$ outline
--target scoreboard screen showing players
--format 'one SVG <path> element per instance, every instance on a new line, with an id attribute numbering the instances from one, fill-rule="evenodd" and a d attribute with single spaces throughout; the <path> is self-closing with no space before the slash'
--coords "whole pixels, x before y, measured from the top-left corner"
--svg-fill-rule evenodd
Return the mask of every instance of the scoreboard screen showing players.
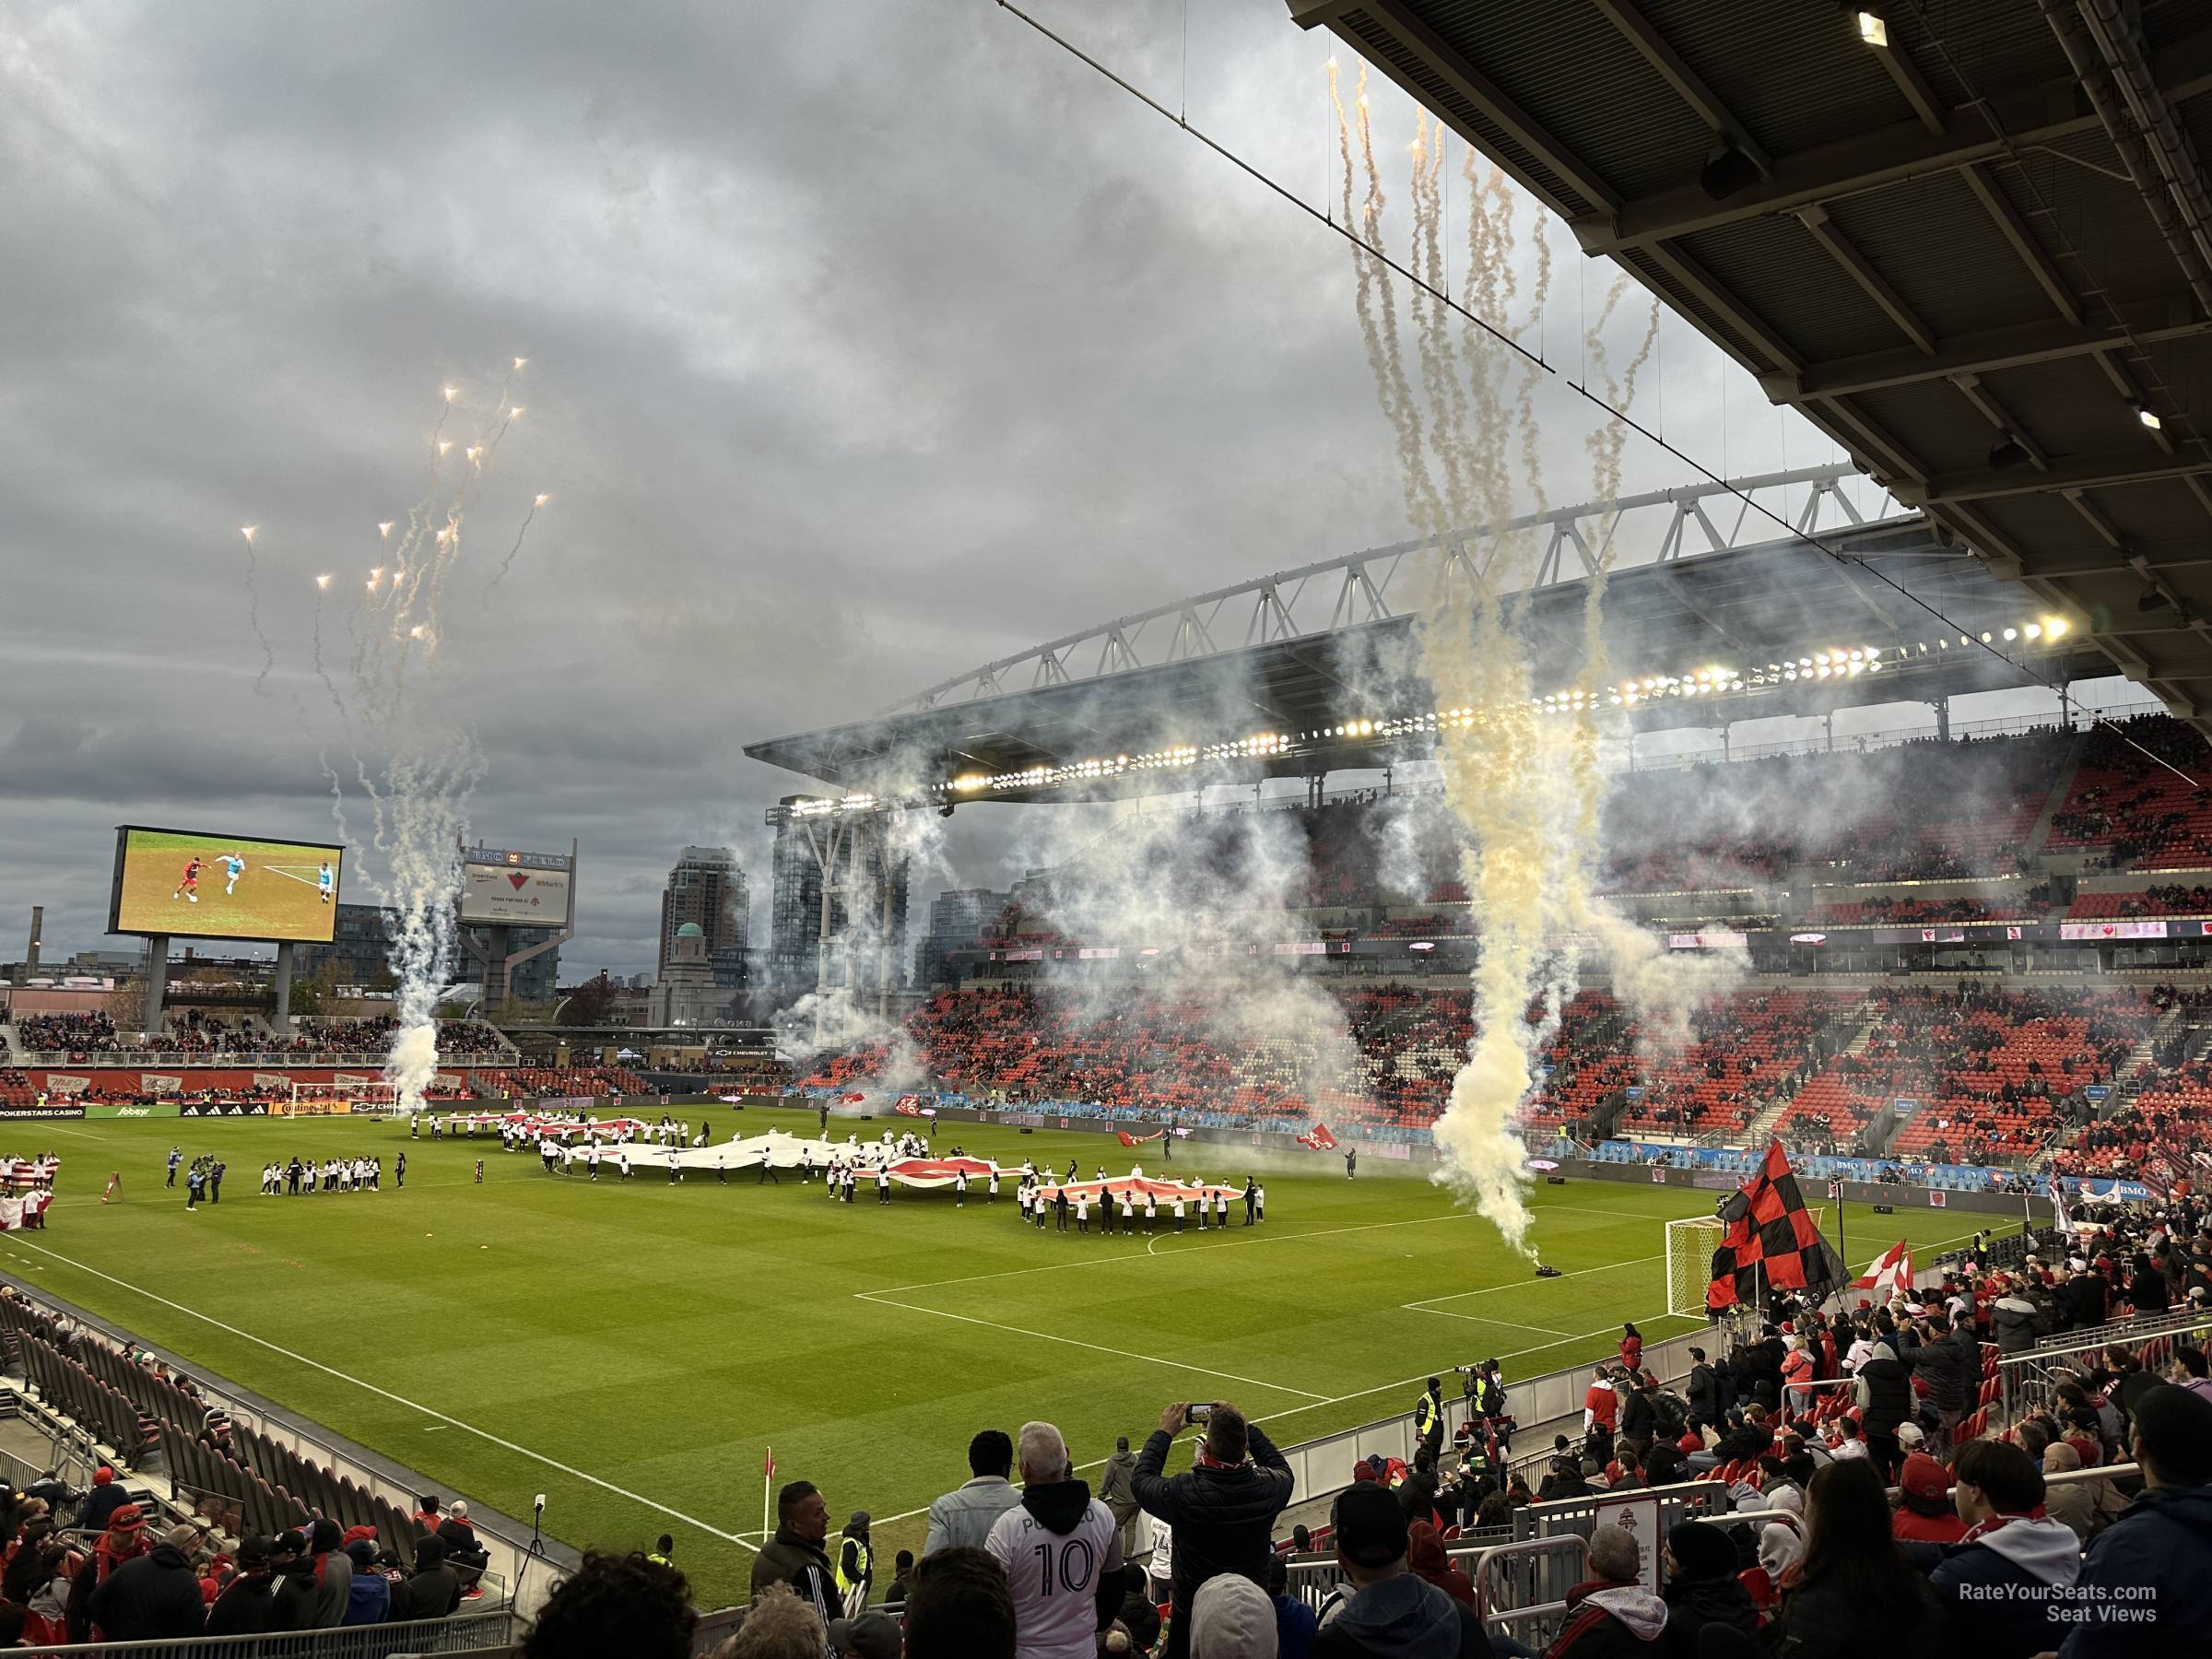
<path id="1" fill-rule="evenodd" d="M 339 901 L 344 848 L 335 845 L 268 841 L 132 826 L 120 827 L 109 928 L 111 933 L 316 943 L 332 941 Z"/>

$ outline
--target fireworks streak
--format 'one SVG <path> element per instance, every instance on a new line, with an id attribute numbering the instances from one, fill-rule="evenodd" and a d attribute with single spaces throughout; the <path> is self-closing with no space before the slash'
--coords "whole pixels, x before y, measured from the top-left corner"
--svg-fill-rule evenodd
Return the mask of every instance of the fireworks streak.
<path id="1" fill-rule="evenodd" d="M 241 526 L 240 533 L 243 541 L 247 564 L 246 581 L 249 602 L 249 619 L 253 631 L 264 653 L 264 664 L 255 679 L 253 689 L 255 695 L 265 695 L 265 683 L 275 665 L 273 647 L 261 624 L 258 588 L 258 560 L 255 546 L 256 525 Z"/>
<path id="2" fill-rule="evenodd" d="M 535 496 L 518 530 L 513 544 L 486 588 L 487 593 L 500 585 L 508 573 L 521 549 L 525 535 L 537 511 L 550 500 L 549 494 L 541 492 Z"/>
<path id="3" fill-rule="evenodd" d="M 359 576 L 318 575 L 309 640 L 312 670 L 324 686 L 359 788 L 373 817 L 371 839 L 385 876 L 364 865 L 362 872 L 394 915 L 388 949 L 397 985 L 399 1028 L 384 1069 L 406 1107 L 418 1110 L 437 1072 L 436 1006 L 456 955 L 458 850 L 468 831 L 468 804 L 487 768 L 477 737 L 444 713 L 451 700 L 427 689 L 448 624 L 444 602 L 450 579 L 462 557 L 466 514 L 487 482 L 500 441 L 524 412 L 509 395 L 527 359 L 515 358 L 477 436 L 465 441 L 444 435 L 457 407 L 466 406 L 462 385 L 443 385 L 422 495 L 401 514 L 377 524 L 379 562 Z M 339 682 L 324 653 L 323 615 L 334 581 L 339 582 L 349 652 Z M 260 623 L 255 526 L 242 529 L 248 561 L 249 615 L 265 657 L 256 692 L 276 666 L 275 653 Z M 342 839 L 347 836 L 346 782 L 321 746 L 317 758 Z M 498 576 L 512 567 L 530 524 L 550 495 L 536 493 Z M 458 449 L 460 464 L 447 472 L 441 461 Z M 303 729 L 311 731 L 304 704 L 294 698 Z"/>

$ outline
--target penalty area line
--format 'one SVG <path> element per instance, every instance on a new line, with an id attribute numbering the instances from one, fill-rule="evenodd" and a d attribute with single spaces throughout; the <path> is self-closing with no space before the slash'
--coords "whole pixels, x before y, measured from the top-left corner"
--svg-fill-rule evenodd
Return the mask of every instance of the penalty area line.
<path id="1" fill-rule="evenodd" d="M 266 1339 L 27 1240 L 17 1242 L 87 1274 L 255 1345 L 288 1359 L 437 1420 L 441 1425 L 463 1430 L 490 1443 L 721 1539 L 759 1552 L 759 1547 L 737 1534 L 727 1531 L 411 1399 L 274 1343 Z"/>
<path id="2" fill-rule="evenodd" d="M 1303 1390 L 1133 1350 L 1113 1347 L 919 1305 L 888 1300 L 888 1293 L 860 1292 L 855 1297 L 881 1306 L 957 1321 L 1025 1338 L 1075 1347 L 1118 1359 L 1135 1359 L 1187 1372 L 1263 1388 L 1311 1401 L 1320 1401 L 1324 1396 Z"/>

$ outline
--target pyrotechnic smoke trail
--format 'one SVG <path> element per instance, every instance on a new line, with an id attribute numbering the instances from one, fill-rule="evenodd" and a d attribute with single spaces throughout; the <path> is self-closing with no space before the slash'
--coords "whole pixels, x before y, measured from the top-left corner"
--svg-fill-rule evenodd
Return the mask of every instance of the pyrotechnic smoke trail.
<path id="1" fill-rule="evenodd" d="M 547 503 L 550 497 L 548 493 L 541 492 L 535 497 L 533 503 L 518 529 L 517 535 L 509 553 L 502 560 L 491 581 L 487 584 L 486 593 L 497 587 L 508 573 L 521 549 L 524 536 L 538 509 Z"/>
<path id="2" fill-rule="evenodd" d="M 265 663 L 254 682 L 254 695 L 265 695 L 265 683 L 274 666 L 273 647 L 260 622 L 257 578 L 258 562 L 254 543 L 257 525 L 241 526 L 241 534 L 244 543 L 247 564 L 247 588 L 249 598 L 249 618 L 252 629 L 264 652 Z"/>
<path id="3" fill-rule="evenodd" d="M 493 449 L 524 411 L 505 399 L 525 359 L 517 359 L 478 437 L 467 443 L 443 437 L 462 388 L 446 385 L 433 432 L 424 493 L 401 514 L 378 525 L 380 562 L 346 593 L 345 618 L 351 649 L 342 691 L 324 657 L 323 610 L 334 575 L 319 576 L 310 639 L 312 666 L 326 691 L 373 823 L 371 840 L 388 875 L 367 877 L 395 916 L 389 957 L 398 982 L 398 1030 L 384 1070 L 406 1108 L 418 1111 L 437 1069 L 436 1010 L 457 947 L 453 900 L 458 883 L 458 850 L 467 835 L 469 800 L 486 771 L 483 753 L 473 734 L 443 715 L 441 702 L 415 683 L 433 668 L 445 627 L 444 593 L 461 555 L 465 510 L 482 487 Z M 317 762 L 330 789 L 334 818 L 347 837 L 346 782 L 320 746 Z M 441 461 L 458 447 L 462 465 L 450 475 Z M 253 619 L 273 668 L 274 656 L 260 628 L 256 605 Z M 524 522 L 525 527 L 547 496 L 538 495 Z M 244 533 L 253 577 L 253 531 Z"/>

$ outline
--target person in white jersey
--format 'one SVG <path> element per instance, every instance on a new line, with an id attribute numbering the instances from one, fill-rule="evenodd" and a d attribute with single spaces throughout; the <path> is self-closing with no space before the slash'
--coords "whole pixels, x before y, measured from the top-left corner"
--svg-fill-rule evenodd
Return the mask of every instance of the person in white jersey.
<path id="1" fill-rule="evenodd" d="M 1032 1421 L 1019 1430 L 1018 1459 L 1024 1490 L 1019 1503 L 1005 1512 L 993 1525 L 983 1547 L 1007 1572 L 1014 1605 L 1018 1659 L 1095 1659 L 1099 1633 L 1112 1622 L 1124 1593 L 1120 1540 L 1111 1512 L 1072 1472 L 1064 1439 L 1054 1425 Z"/>

